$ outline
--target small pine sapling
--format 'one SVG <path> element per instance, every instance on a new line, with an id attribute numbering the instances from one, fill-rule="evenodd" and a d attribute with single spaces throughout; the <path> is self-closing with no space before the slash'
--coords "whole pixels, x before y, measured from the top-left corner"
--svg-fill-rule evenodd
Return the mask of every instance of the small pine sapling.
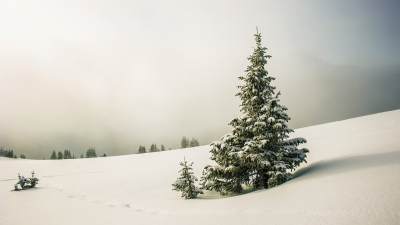
<path id="1" fill-rule="evenodd" d="M 179 163 L 181 167 L 182 167 L 179 172 L 180 175 L 174 184 L 172 184 L 173 188 L 173 190 L 179 191 L 183 194 L 180 195 L 186 199 L 190 199 L 197 198 L 197 195 L 203 193 L 200 189 L 196 187 L 195 183 L 197 179 L 194 175 L 192 166 L 193 162 L 188 163 L 185 158 L 184 161 Z"/>

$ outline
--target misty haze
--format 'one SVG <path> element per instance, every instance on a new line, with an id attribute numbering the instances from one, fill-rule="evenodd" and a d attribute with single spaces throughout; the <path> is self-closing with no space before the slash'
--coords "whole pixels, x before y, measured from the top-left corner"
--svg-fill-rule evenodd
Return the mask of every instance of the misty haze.
<path id="1" fill-rule="evenodd" d="M 48 157 L 51 150 L 70 149 L 78 154 L 91 146 L 110 155 L 136 153 L 139 145 L 163 144 L 170 148 L 178 148 L 181 136 L 196 137 L 203 144 L 208 144 L 229 130 L 227 123 L 238 113 L 239 99 L 235 97 L 237 77 L 246 70 L 246 56 L 252 47 L 251 35 L 257 25 L 264 34 L 264 39 L 272 57 L 269 67 L 270 73 L 277 77 L 276 84 L 282 93 L 282 100 L 288 107 L 293 118 L 290 122 L 295 128 L 400 108 L 399 39 L 396 11 L 388 4 L 352 2 L 345 5 L 333 3 L 308 3 L 276 4 L 268 1 L 250 2 L 210 1 L 193 4 L 177 1 L 160 2 L 154 7 L 155 2 L 137 1 L 123 1 L 116 5 L 108 1 L 92 2 L 69 1 L 62 5 L 49 1 L 38 4 L 31 2 L 6 2 L 1 3 L 0 23 L 2 28 L 0 48 L 0 145 L 35 158 Z"/>

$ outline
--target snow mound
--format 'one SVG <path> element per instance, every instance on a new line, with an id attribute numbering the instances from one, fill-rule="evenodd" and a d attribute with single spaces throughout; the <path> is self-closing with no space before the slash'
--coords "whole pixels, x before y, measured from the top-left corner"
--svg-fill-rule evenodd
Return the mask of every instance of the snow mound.
<path id="1" fill-rule="evenodd" d="M 295 173 L 294 179 L 278 187 L 231 197 L 220 198 L 212 193 L 194 200 L 181 199 L 178 192 L 174 192 L 171 185 L 176 179 L 180 161 L 184 158 L 194 162 L 194 171 L 199 177 L 203 167 L 209 163 L 209 145 L 188 149 L 135 155 L 89 159 L 61 160 L 0 160 L 0 225 L 16 225 L 23 224 L 38 225 L 137 224 L 189 224 L 228 225 L 241 224 L 295 224 L 299 225 L 328 224 L 336 225 L 347 224 L 398 224 L 400 220 L 400 110 L 397 110 L 299 129 L 293 135 L 306 138 L 309 142 L 304 146 L 310 149 L 309 162 Z M 28 174 L 33 168 L 40 179 L 39 186 L 33 190 L 14 192 L 10 191 L 15 183 L 18 172 Z"/>

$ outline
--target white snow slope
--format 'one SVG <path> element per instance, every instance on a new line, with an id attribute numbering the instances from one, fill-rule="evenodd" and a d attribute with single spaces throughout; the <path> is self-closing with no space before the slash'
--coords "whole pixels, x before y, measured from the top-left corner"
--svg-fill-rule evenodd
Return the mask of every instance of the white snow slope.
<path id="1" fill-rule="evenodd" d="M 278 187 L 267 190 L 262 190 L 232 197 L 219 198 L 211 194 L 192 200 L 181 199 L 178 193 L 171 190 L 171 185 L 175 180 L 179 168 L 178 163 L 184 156 L 195 163 L 195 171 L 200 177 L 202 167 L 209 163 L 208 146 L 189 149 L 146 154 L 90 159 L 62 160 L 0 160 L 0 225 L 77 225 L 102 224 L 106 225 L 143 224 L 222 225 L 283 224 L 310 225 L 317 224 L 348 225 L 361 224 L 400 224 L 400 110 L 388 112 L 299 129 L 295 135 L 305 137 L 309 141 L 307 145 L 311 151 L 309 155 L 309 163 L 297 172 L 294 179 Z M 27 174 L 34 169 L 40 179 L 39 188 L 17 192 L 11 191 L 18 172 Z"/>

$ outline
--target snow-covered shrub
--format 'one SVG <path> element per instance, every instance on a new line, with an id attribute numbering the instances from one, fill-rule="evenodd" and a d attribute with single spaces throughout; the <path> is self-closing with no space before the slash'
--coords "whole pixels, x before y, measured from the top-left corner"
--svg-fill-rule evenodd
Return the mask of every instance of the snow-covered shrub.
<path id="1" fill-rule="evenodd" d="M 30 178 L 27 178 L 18 174 L 18 182 L 14 185 L 14 189 L 17 191 L 23 189 L 34 188 L 37 184 L 39 180 L 36 176 L 35 178 L 35 173 L 36 172 L 32 171 L 31 176 Z"/>

